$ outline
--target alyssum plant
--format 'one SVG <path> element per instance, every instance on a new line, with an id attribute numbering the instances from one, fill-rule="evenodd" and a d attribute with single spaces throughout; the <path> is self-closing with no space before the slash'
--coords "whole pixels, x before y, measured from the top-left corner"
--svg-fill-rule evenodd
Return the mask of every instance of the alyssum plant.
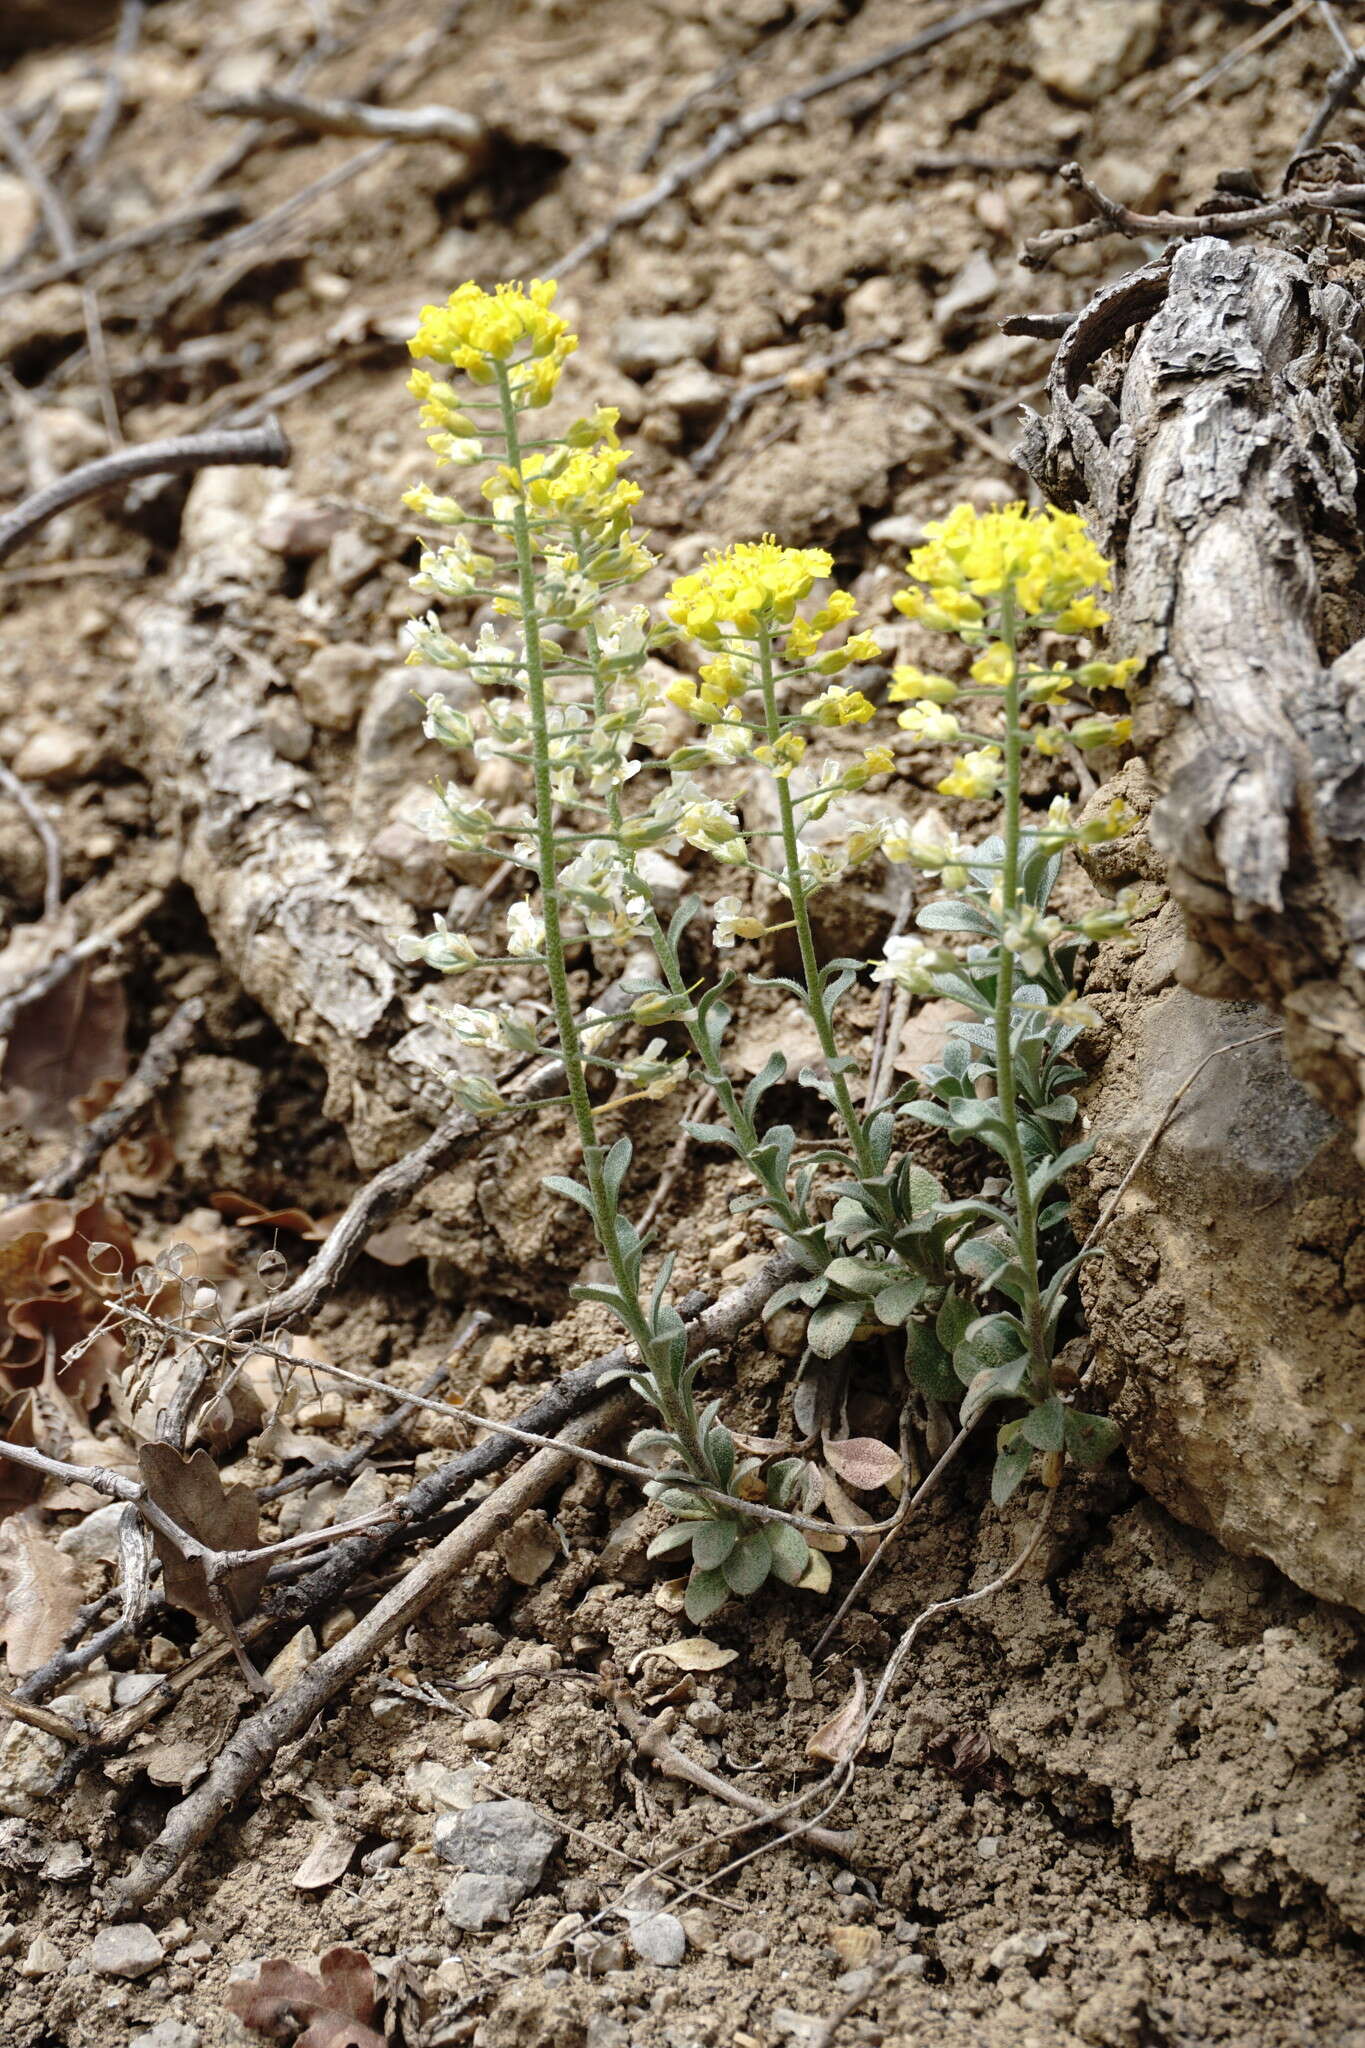
<path id="1" fill-rule="evenodd" d="M 411 379 L 438 462 L 482 472 L 480 496 L 468 504 L 420 486 L 404 502 L 451 535 L 422 556 L 416 589 L 487 614 L 476 640 L 460 642 L 431 613 L 410 627 L 410 660 L 456 670 L 483 687 L 476 710 L 426 699 L 426 732 L 453 750 L 520 765 L 530 804 L 498 818 L 452 781 L 432 814 L 431 829 L 457 848 L 486 850 L 524 870 L 530 891 L 509 908 L 501 954 L 444 925 L 399 950 L 448 974 L 535 964 L 549 997 L 542 1006 L 451 1005 L 441 1013 L 462 1040 L 491 1054 L 558 1053 L 581 1146 L 582 1178 L 549 1177 L 546 1186 L 590 1215 L 609 1276 L 578 1291 L 611 1307 L 639 1353 L 633 1383 L 659 1418 L 631 1447 L 660 1472 L 648 1490 L 679 1518 L 652 1547 L 691 1552 L 686 1611 L 697 1622 L 767 1578 L 827 1585 L 828 1565 L 782 1512 L 811 1508 L 819 1487 L 803 1460 L 742 1457 L 715 1400 L 700 1408 L 682 1320 L 669 1300 L 671 1255 L 646 1277 L 647 1247 L 622 1205 L 632 1145 L 598 1139 L 602 1077 L 617 1089 L 610 1104 L 670 1092 L 693 1070 L 715 1091 L 719 1117 L 695 1136 L 731 1148 L 756 1184 L 735 1206 L 757 1209 L 790 1245 L 806 1274 L 768 1304 L 802 1303 L 814 1353 L 831 1358 L 865 1334 L 897 1333 L 910 1383 L 924 1399 L 954 1404 L 962 1428 L 1001 1403 L 993 1494 L 1004 1501 L 1039 1452 L 1050 1484 L 1068 1456 L 1090 1465 L 1112 1447 L 1112 1425 L 1075 1407 L 1055 1364 L 1077 1266 L 1059 1186 L 1086 1148 L 1066 1141 L 1077 1114 L 1068 1050 L 1086 1021 L 1071 978 L 1078 945 L 1125 929 L 1127 904 L 1068 923 L 1047 908 L 1064 849 L 1128 829 L 1122 806 L 1078 829 L 1063 798 L 1026 821 L 1020 791 L 1024 752 L 1121 740 L 1127 724 L 1075 704 L 1075 698 L 1125 688 L 1133 665 L 1089 659 L 1072 666 L 1031 656 L 1041 636 L 1094 635 L 1108 568 L 1074 516 L 958 507 L 911 557 L 901 611 L 960 640 L 975 655 L 963 680 L 900 667 L 890 693 L 912 742 L 964 748 L 938 786 L 944 796 L 1001 799 L 1000 832 L 974 849 L 940 828 L 885 818 L 810 845 L 802 827 L 896 767 L 887 744 L 817 762 L 811 748 L 826 729 L 869 724 L 876 705 L 842 676 L 880 654 L 870 633 L 844 635 L 857 609 L 842 589 L 814 596 L 833 568 L 829 554 L 763 540 L 732 545 L 671 585 L 663 623 L 623 598 L 655 561 L 631 530 L 638 490 L 607 407 L 547 435 L 531 431 L 575 346 L 548 285 L 468 285 L 425 313 L 409 347 L 421 363 Z M 776 980 L 810 1017 L 823 1059 L 798 1080 L 826 1100 L 835 1135 L 796 1158 L 796 1130 L 764 1119 L 765 1100 L 787 1071 L 779 1053 L 741 1093 L 724 1065 L 732 971 L 704 990 L 688 982 L 685 935 L 702 906 L 689 897 L 664 924 L 651 899 L 648 855 L 686 845 L 780 893 L 790 913 L 774 926 L 727 892 L 712 907 L 717 947 L 792 930 L 800 977 Z M 966 1004 L 974 1021 L 952 1027 L 940 1062 L 883 1101 L 868 1101 L 836 1034 L 838 1004 L 869 965 L 877 979 Z M 881 962 L 819 959 L 809 901 L 874 857 L 915 863 L 945 889 L 918 917 L 932 940 L 891 939 Z M 672 1034 L 618 1056 L 621 1021 L 574 1009 L 567 959 L 581 941 L 648 941 L 658 966 L 624 1021 Z M 996 1154 L 1006 1170 L 1001 1193 L 953 1199 L 898 1140 L 912 1121 Z M 772 777 L 776 829 L 746 832 L 724 787 L 739 769 Z M 459 1099 L 482 1114 L 505 1107 L 491 1080 L 452 1076 Z M 665 755 L 665 698 L 695 718 L 697 735 Z M 695 674 L 669 676 L 655 654 L 691 648 Z"/>

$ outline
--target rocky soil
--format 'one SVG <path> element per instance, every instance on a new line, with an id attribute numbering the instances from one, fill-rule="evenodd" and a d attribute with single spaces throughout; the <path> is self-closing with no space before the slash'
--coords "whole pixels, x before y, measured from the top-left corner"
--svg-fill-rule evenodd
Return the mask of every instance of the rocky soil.
<path id="1" fill-rule="evenodd" d="M 667 1654 L 688 1632 L 633 1488 L 588 1467 L 505 1537 L 299 1740 L 138 1923 L 110 1922 L 103 1902 L 250 1704 L 226 1659 L 54 1800 L 55 1737 L 0 1720 L 0 2043 L 26 2048 L 243 2048 L 231 1990 L 271 1957 L 308 1969 L 339 1943 L 371 1959 L 381 2037 L 414 2048 L 799 2048 L 931 2040 L 948 2048 L 1365 2048 L 1365 1769 L 1363 1762 L 1365 1198 L 1348 1139 L 1292 1078 L 1261 1011 L 1199 1002 L 1176 985 L 1180 934 L 1154 854 L 1135 841 L 1147 904 L 1138 951 L 1102 948 L 1089 969 L 1095 1160 L 1075 1200 L 1088 1228 L 1202 1055 L 1243 1036 L 1257 1045 L 1214 1059 L 1136 1173 L 1089 1286 L 1097 1385 L 1127 1433 L 1129 1457 L 1068 1486 L 1024 1579 L 925 1630 L 834 1826 L 859 1829 L 846 1859 L 776 1845 L 720 1879 L 735 1810 L 650 1770 L 606 1690 L 621 1678 L 693 1760 L 777 1807 L 817 1777 L 807 1744 L 925 1606 L 994 1577 L 1037 1520 L 1034 1496 L 996 1511 L 976 1460 L 913 1522 L 828 1649 L 814 1653 L 831 1601 L 780 1590 L 718 1616 L 700 1669 Z M 132 443 L 279 415 L 292 462 L 155 482 L 65 514 L 0 567 L 0 759 L 38 799 L 61 840 L 66 936 L 124 932 L 60 1005 L 20 1013 L 4 1055 L 0 1174 L 16 1195 L 51 1169 L 179 1003 L 203 1000 L 196 1046 L 145 1118 L 18 1253 L 0 1218 L 3 1424 L 36 1414 L 45 1446 L 82 1464 L 115 1456 L 144 1388 L 110 1403 L 94 1365 L 131 1371 L 113 1333 L 83 1373 L 44 1370 L 103 1313 L 93 1240 L 145 1258 L 185 1242 L 229 1313 L 300 1267 L 363 1179 L 422 1139 L 444 1111 L 420 989 L 389 943 L 489 877 L 432 849 L 411 822 L 432 773 L 398 640 L 417 552 L 398 495 L 423 472 L 401 346 L 419 304 L 458 283 L 548 269 L 736 117 L 883 50 L 951 12 L 949 0 L 511 0 L 159 1 L 120 59 L 117 116 L 92 169 L 79 156 L 106 103 L 117 6 L 13 7 L 0 25 L 0 106 L 64 193 L 82 247 L 226 196 L 233 207 L 91 271 L 120 426 Z M 622 410 L 665 577 L 738 535 L 829 546 L 870 621 L 894 641 L 890 596 L 921 523 L 963 495 L 984 507 L 1020 494 L 1018 407 L 1039 400 L 1051 345 L 1000 333 L 1007 314 L 1071 310 L 1149 251 L 1117 240 L 1076 246 L 1039 274 L 1015 261 L 1022 238 L 1075 217 L 1053 167 L 1071 157 L 1125 204 L 1189 209 L 1229 170 L 1276 183 L 1340 56 L 1317 9 L 1185 0 L 1038 0 L 843 86 L 728 151 L 569 270 L 579 388 Z M 570 1151 L 550 1108 L 467 1146 L 327 1299 L 296 1347 L 411 1392 L 445 1362 L 470 1307 L 490 1318 L 441 1394 L 499 1418 L 614 1341 L 604 1314 L 568 1303 L 589 1247 L 539 1187 Z M 110 446 L 80 282 L 59 275 L 30 181 L 0 167 L 0 493 L 8 503 Z M 674 1173 L 659 1222 L 683 1291 L 742 1282 L 770 1248 L 727 1212 L 736 1183 L 715 1151 L 676 1152 L 677 1109 L 657 1102 L 634 1123 L 640 1196 Z M 357 1442 L 388 1405 L 317 1376 L 263 1433 L 261 1408 L 222 1427 L 230 1479 L 259 1490 Z M 108 1589 L 117 1537 L 85 1487 L 30 1506 L 13 1491 L 0 1563 L 12 1610 L 31 1530 L 52 1615 Z M 455 1405 L 421 1411 L 354 1474 L 281 1494 L 269 1527 L 283 1536 L 372 1512 L 467 1440 Z M 283 86 L 322 97 L 459 108 L 487 126 L 484 143 L 368 141 L 222 111 L 231 97 Z M 198 1626 L 165 1610 L 149 1639 L 96 1666 L 56 1703 L 104 1723 L 189 1663 Z M 0 790 L 3 985 L 40 959 L 45 852 L 29 818 Z M 775 1436 L 801 1344 L 789 1318 L 732 1346 L 724 1391 L 737 1427 Z M 902 905 L 894 875 L 828 907 L 828 944 L 875 946 Z M 266 1644 L 279 1685 L 356 1620 L 337 1605 Z M 752 1073 L 794 1027 L 773 994 L 738 1017 L 734 1061 Z M 864 1433 L 894 1435 L 895 1411 L 875 1360 L 850 1395 Z M 20 1276 L 61 1269 L 62 1318 L 25 1315 Z M 345 2048 L 357 2007 L 313 2021 L 312 2048 Z M 920 811 L 939 771 L 923 754 L 894 799 Z M 898 1063 L 911 1072 L 942 1020 L 911 1017 Z M 1282 12 L 1293 20 L 1207 83 L 1199 82 Z M 1096 780 L 1062 761 L 1038 766 L 1080 799 Z M 1365 147 L 1365 114 L 1348 106 L 1331 135 Z M 846 1010 L 860 1043 L 876 1024 L 871 994 Z M 679 1851 L 656 1895 L 626 1884 Z M 7 1621 L 10 1685 L 31 1665 Z"/>

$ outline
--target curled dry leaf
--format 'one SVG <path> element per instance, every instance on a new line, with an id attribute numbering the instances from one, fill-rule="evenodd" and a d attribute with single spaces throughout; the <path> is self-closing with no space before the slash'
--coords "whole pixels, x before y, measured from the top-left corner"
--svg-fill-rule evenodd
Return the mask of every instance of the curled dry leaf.
<path id="1" fill-rule="evenodd" d="M 859 1491 L 873 1491 L 887 1486 L 902 1475 L 902 1462 L 898 1454 L 883 1442 L 874 1438 L 861 1437 L 826 1441 L 823 1448 L 826 1462 L 844 1483 Z"/>
<path id="2" fill-rule="evenodd" d="M 704 1672 L 722 1669 L 737 1660 L 739 1653 L 736 1649 L 722 1646 L 708 1637 L 701 1636 L 681 1640 L 646 1653 L 660 1656 L 680 1670 L 687 1672 Z"/>
<path id="3" fill-rule="evenodd" d="M 292 1882 L 296 1888 L 304 1890 L 323 1890 L 345 1874 L 358 1844 L 358 1837 L 354 1832 L 333 1823 L 321 1827 L 308 1853 L 294 1875 Z"/>
<path id="4" fill-rule="evenodd" d="M 29 1507 L 0 1523 L 0 1635 L 6 1643 L 6 1662 L 10 1673 L 19 1678 L 42 1665 L 61 1648 L 76 1620 L 82 1597 L 79 1573 L 74 1560 L 58 1550 L 45 1533 L 39 1511 Z"/>
<path id="5" fill-rule="evenodd" d="M 234 1191 L 224 1190 L 210 1197 L 212 1205 L 225 1219 L 246 1228 L 278 1229 L 299 1237 L 307 1242 L 320 1242 L 325 1239 L 335 1216 L 317 1220 L 300 1208 L 291 1206 L 269 1208 Z"/>
<path id="6" fill-rule="evenodd" d="M 842 1488 L 831 1470 L 822 1465 L 818 1471 L 825 1506 L 833 1522 L 843 1528 L 854 1528 L 865 1523 L 867 1516 Z M 852 1538 L 865 1565 L 877 1547 L 877 1538 L 869 1534 Z M 812 1532 L 805 1532 L 814 1550 L 832 1550 L 841 1547 L 845 1540 L 841 1535 L 835 1544 Z"/>
<path id="7" fill-rule="evenodd" d="M 384 2038 L 373 2026 L 378 1994 L 371 1962 L 361 1951 L 339 1946 L 322 1954 L 315 1974 L 278 1957 L 261 1963 L 254 1978 L 228 1985 L 224 2003 L 248 2028 L 276 2042 L 296 2042 L 296 2048 L 385 2048 Z"/>
<path id="8" fill-rule="evenodd" d="M 104 1330 L 75 1357 L 71 1356 L 102 1320 L 110 1298 L 128 1283 L 136 1264 L 132 1238 L 120 1212 L 101 1200 L 82 1204 L 47 1199 L 19 1204 L 0 1217 L 0 1387 L 35 1387 L 41 1380 L 50 1337 L 58 1360 L 57 1382 L 63 1391 L 88 1409 L 95 1404 L 107 1379 L 123 1359 L 123 1344 L 116 1330 Z"/>
<path id="9" fill-rule="evenodd" d="M 850 1761 L 856 1753 L 855 1738 L 865 1713 L 865 1686 L 862 1673 L 858 1670 L 850 1694 L 835 1713 L 812 1734 L 806 1745 L 806 1756 L 838 1765 Z"/>
<path id="10" fill-rule="evenodd" d="M 139 1471 L 152 1501 L 183 1529 L 207 1547 L 227 1552 L 255 1548 L 259 1540 L 259 1504 L 246 1488 L 224 1485 L 213 1459 L 201 1448 L 188 1458 L 165 1443 L 144 1444 L 139 1451 Z M 157 1529 L 152 1538 L 162 1566 L 167 1599 L 204 1620 L 216 1620 L 203 1563 L 178 1551 L 167 1536 Z M 240 1621 L 252 1612 L 270 1569 L 268 1560 L 231 1570 L 217 1582 L 232 1617 Z"/>

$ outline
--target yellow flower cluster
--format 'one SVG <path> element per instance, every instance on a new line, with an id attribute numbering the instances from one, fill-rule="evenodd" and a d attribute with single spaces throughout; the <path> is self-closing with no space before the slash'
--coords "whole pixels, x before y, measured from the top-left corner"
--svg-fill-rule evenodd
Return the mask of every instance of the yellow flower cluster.
<path id="1" fill-rule="evenodd" d="M 802 715 L 820 726 L 835 727 L 866 723 L 875 716 L 875 707 L 862 692 L 837 684 L 833 684 L 818 696 L 807 701 L 802 708 Z"/>
<path id="2" fill-rule="evenodd" d="M 708 555 L 698 570 L 675 580 L 666 597 L 667 612 L 676 625 L 706 645 L 717 644 L 727 624 L 743 636 L 756 636 L 762 629 L 789 625 L 795 618 L 796 608 L 819 579 L 831 574 L 833 558 L 822 549 L 791 549 L 780 546 L 771 535 L 760 541 L 737 543 L 726 550 Z"/>
<path id="3" fill-rule="evenodd" d="M 519 469 L 501 463 L 483 486 L 485 498 L 523 497 L 532 508 L 571 522 L 604 524 L 627 512 L 643 495 L 638 485 L 619 476 L 620 469 L 632 459 L 631 451 L 621 447 L 614 436 L 593 448 L 571 450 L 562 447 L 525 456 Z"/>
<path id="4" fill-rule="evenodd" d="M 445 306 L 428 305 L 422 309 L 418 330 L 407 344 L 413 357 L 451 366 L 483 386 L 496 381 L 495 365 L 517 363 L 516 389 L 529 405 L 542 405 L 551 397 L 566 359 L 579 345 L 563 317 L 551 311 L 557 288 L 555 282 L 536 279 L 527 288 L 519 283 L 500 283 L 491 294 L 470 280 L 453 291 Z"/>
<path id="5" fill-rule="evenodd" d="M 1031 512 L 1021 503 L 982 513 L 962 502 L 942 520 L 926 526 L 927 541 L 909 557 L 908 573 L 929 591 L 906 591 L 893 600 L 904 615 L 952 630 L 972 629 L 985 619 L 983 600 L 997 599 L 1012 591 L 1019 607 L 1030 616 L 1057 614 L 1062 631 L 1084 631 L 1102 626 L 1107 616 L 1085 592 L 1110 588 L 1109 564 L 1087 533 L 1082 517 L 1049 508 Z"/>

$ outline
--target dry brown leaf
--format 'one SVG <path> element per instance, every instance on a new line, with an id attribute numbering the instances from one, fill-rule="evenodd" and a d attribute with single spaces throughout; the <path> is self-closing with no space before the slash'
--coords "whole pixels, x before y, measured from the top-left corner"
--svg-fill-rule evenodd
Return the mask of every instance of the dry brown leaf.
<path id="1" fill-rule="evenodd" d="M 188 1458 L 165 1443 L 141 1445 L 138 1468 L 151 1500 L 179 1526 L 208 1547 L 226 1551 L 255 1548 L 259 1539 L 259 1506 L 253 1494 L 239 1486 L 225 1487 L 213 1459 L 201 1448 Z M 203 1565 L 179 1551 L 160 1530 L 153 1531 L 153 1543 L 163 1568 L 166 1598 L 202 1619 L 217 1620 Z M 234 1618 L 240 1621 L 253 1611 L 269 1570 L 268 1559 L 256 1564 L 243 1565 L 220 1578 L 217 1586 Z"/>
<path id="2" fill-rule="evenodd" d="M 530 1510 L 517 1519 L 500 1540 L 499 1549 L 509 1575 L 518 1585 L 530 1587 L 541 1579 L 560 1555 L 560 1548 L 548 1519 L 541 1510 Z"/>
<path id="3" fill-rule="evenodd" d="M 254 1978 L 228 1985 L 224 1996 L 227 2008 L 252 2030 L 272 2040 L 296 2043 L 296 2048 L 385 2048 L 384 2037 L 371 2026 L 377 2003 L 377 1990 L 370 1960 L 358 1950 L 338 1946 L 321 1956 L 316 1975 L 278 1957 L 261 1963 Z M 296 2033 L 300 2020 L 308 2020 L 305 2032 Z"/>
<path id="4" fill-rule="evenodd" d="M 832 1579 L 832 1572 L 827 1556 L 819 1549 L 812 1547 L 806 1569 L 796 1587 L 822 1596 L 828 1592 Z"/>
<path id="5" fill-rule="evenodd" d="M 865 1512 L 844 1491 L 838 1480 L 828 1466 L 820 1465 L 818 1469 L 822 1494 L 825 1506 L 833 1522 L 843 1529 L 856 1528 L 868 1519 Z M 865 1565 L 877 1546 L 877 1537 L 870 1535 L 859 1535 L 852 1538 L 862 1561 Z M 827 1542 L 807 1530 L 806 1535 L 813 1548 L 820 1550 L 831 1548 Z"/>
<path id="6" fill-rule="evenodd" d="M 265 1228 L 283 1230 L 310 1243 L 324 1240 L 335 1217 L 316 1220 L 299 1207 L 269 1208 L 234 1191 L 225 1190 L 210 1196 L 212 1207 L 228 1220 L 245 1228 Z"/>
<path id="7" fill-rule="evenodd" d="M 332 1884 L 345 1874 L 358 1844 L 358 1837 L 354 1832 L 333 1824 L 321 1827 L 309 1851 L 292 1878 L 293 1886 L 303 1890 L 320 1890 Z"/>
<path id="8" fill-rule="evenodd" d="M 18 1678 L 39 1667 L 59 1650 L 74 1624 L 82 1599 L 79 1571 L 74 1560 L 60 1552 L 44 1532 L 40 1513 L 31 1507 L 7 1517 L 0 1525 L 0 1633 L 5 1639 L 7 1669 Z"/>
<path id="9" fill-rule="evenodd" d="M 862 1672 L 857 1671 L 851 1693 L 837 1711 L 812 1734 L 806 1745 L 806 1756 L 834 1764 L 843 1764 L 855 1754 L 854 1739 L 865 1713 L 865 1686 Z"/>
<path id="10" fill-rule="evenodd" d="M 199 1746 L 189 1741 L 168 1741 L 155 1744 L 137 1753 L 137 1762 L 152 1783 L 164 1787 L 175 1787 L 185 1792 L 204 1775 L 209 1765 L 209 1758 Z"/>
<path id="11" fill-rule="evenodd" d="M 156 1194 L 173 1176 L 178 1162 L 174 1147 L 162 1133 L 153 1131 L 123 1137 L 105 1151 L 101 1162 L 104 1182 L 112 1191 L 146 1197 Z"/>
<path id="12" fill-rule="evenodd" d="M 53 988 L 18 1011 L 0 1065 L 0 1093 L 7 1101 L 11 1116 L 34 1136 L 71 1135 L 79 1124 L 74 1104 L 111 1076 L 118 1082 L 127 1071 L 126 1029 L 127 1007 L 121 981 L 87 960 L 78 962 Z"/>
<path id="13" fill-rule="evenodd" d="M 880 1953 L 882 1937 L 877 1928 L 864 1925 L 835 1926 L 829 1933 L 829 1944 L 847 1969 L 862 1969 Z"/>
<path id="14" fill-rule="evenodd" d="M 887 1486 L 902 1474 L 902 1462 L 898 1454 L 878 1439 L 861 1437 L 824 1441 L 823 1452 L 826 1461 L 842 1482 L 859 1491 L 873 1491 Z"/>
<path id="15" fill-rule="evenodd" d="M 736 1649 L 723 1647 L 708 1637 L 700 1636 L 678 1641 L 651 1651 L 685 1672 L 707 1672 L 723 1668 L 736 1660 L 739 1654 Z"/>

